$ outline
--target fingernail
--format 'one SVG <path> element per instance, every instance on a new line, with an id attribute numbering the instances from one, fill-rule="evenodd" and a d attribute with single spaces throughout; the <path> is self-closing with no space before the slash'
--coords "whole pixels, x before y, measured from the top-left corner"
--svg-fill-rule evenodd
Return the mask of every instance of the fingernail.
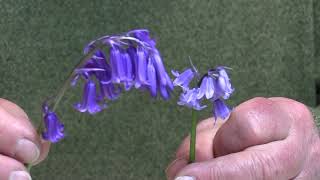
<path id="1" fill-rule="evenodd" d="M 15 171 L 11 172 L 11 173 L 9 177 L 9 180 L 32 180 L 31 176 L 26 172 L 24 171 Z"/>
<path id="2" fill-rule="evenodd" d="M 195 177 L 187 176 L 181 176 L 174 179 L 177 180 L 196 180 L 196 178 Z"/>
<path id="3" fill-rule="evenodd" d="M 15 156 L 18 158 L 22 159 L 25 163 L 32 163 L 36 161 L 39 157 L 40 155 L 40 151 L 38 147 L 34 143 L 29 140 L 25 139 L 21 139 L 17 141 Z"/>

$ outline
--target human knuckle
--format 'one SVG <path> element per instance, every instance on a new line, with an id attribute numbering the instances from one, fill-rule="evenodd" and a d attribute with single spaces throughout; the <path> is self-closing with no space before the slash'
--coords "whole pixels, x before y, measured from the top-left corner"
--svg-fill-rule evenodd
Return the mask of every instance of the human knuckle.
<path id="1" fill-rule="evenodd" d="M 314 123 L 312 114 L 308 107 L 302 103 L 293 100 L 289 102 L 288 105 L 290 107 L 293 117 L 297 122 L 298 120 L 299 126 L 300 124 L 302 128 L 303 127 L 307 129 L 312 129 L 313 126 L 315 126 Z"/>
<path id="2" fill-rule="evenodd" d="M 265 129 L 261 128 L 260 129 L 261 125 L 262 124 L 266 123 L 264 119 L 265 119 L 266 115 L 272 112 L 272 107 L 273 109 L 272 102 L 266 98 L 262 98 L 258 97 L 259 98 L 254 98 L 248 101 L 246 106 L 242 110 L 238 111 L 236 121 L 237 119 L 237 129 L 241 130 L 240 136 L 241 139 L 248 140 L 252 142 L 258 141 L 265 136 Z"/>

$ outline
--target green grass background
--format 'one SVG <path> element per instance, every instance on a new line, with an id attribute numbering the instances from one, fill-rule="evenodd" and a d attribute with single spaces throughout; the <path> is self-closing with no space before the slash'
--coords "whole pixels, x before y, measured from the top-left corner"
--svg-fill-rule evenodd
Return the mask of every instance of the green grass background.
<path id="1" fill-rule="evenodd" d="M 43 98 L 54 93 L 80 58 L 83 46 L 92 39 L 102 35 L 123 32 L 136 28 L 149 28 L 156 40 L 168 70 L 173 69 L 181 70 L 188 67 L 188 55 L 192 58 L 195 65 L 202 71 L 217 65 L 224 65 L 232 68 L 231 77 L 236 91 L 228 103 L 233 106 L 255 96 L 283 96 L 295 99 L 310 106 L 316 106 L 315 81 L 320 78 L 320 62 L 319 57 L 320 29 L 320 2 L 309 0 L 241 0 L 205 0 L 201 1 L 185 0 L 174 1 L 168 0 L 121 0 L 117 1 L 107 0 L 67 0 L 63 1 L 53 0 L 48 1 L 34 0 L 0 0 L 0 96 L 15 102 L 25 109 L 36 125 L 40 120 L 40 105 Z M 135 91 L 125 94 L 105 111 L 94 116 L 79 113 L 72 109 L 71 105 L 79 100 L 80 89 L 79 87 L 68 92 L 61 105 L 58 112 L 66 126 L 67 138 L 53 147 L 47 160 L 39 166 L 33 167 L 33 179 L 60 180 L 68 180 L 72 179 L 83 180 L 91 179 L 134 180 L 165 179 L 164 169 L 172 157 L 175 150 L 184 136 L 188 133 L 190 122 L 190 110 L 176 106 L 176 97 L 167 102 L 151 100 L 148 95 Z M 211 109 L 202 112 L 201 118 L 209 117 Z"/>

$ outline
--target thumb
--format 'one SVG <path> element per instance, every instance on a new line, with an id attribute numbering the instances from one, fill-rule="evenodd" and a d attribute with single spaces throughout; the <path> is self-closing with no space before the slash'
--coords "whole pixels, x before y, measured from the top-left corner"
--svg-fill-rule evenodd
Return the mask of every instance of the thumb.
<path id="1" fill-rule="evenodd" d="M 230 180 L 245 179 L 249 180 L 260 179 L 290 179 L 296 177 L 301 170 L 305 157 L 304 151 L 306 146 L 302 138 L 295 138 L 294 136 L 290 136 L 286 139 L 281 141 L 276 141 L 263 145 L 259 145 L 247 148 L 246 150 L 240 152 L 218 157 L 207 161 L 190 164 L 181 169 L 175 180 L 219 180 L 226 179 Z M 289 151 L 290 149 L 294 149 L 294 151 Z M 294 133 L 300 133 L 299 131 Z"/>
<path id="2" fill-rule="evenodd" d="M 38 135 L 36 130 L 26 114 L 23 109 L 22 109 L 17 105 L 5 99 L 0 98 L 0 123 L 2 130 L 6 130 L 4 135 L 0 142 L 0 153 L 8 156 L 8 155 L 12 154 L 12 148 L 16 146 L 11 144 L 14 144 L 20 136 L 25 137 L 35 143 L 40 150 L 39 155 L 36 161 L 31 164 L 37 164 L 44 160 L 49 152 L 50 146 L 50 142 L 45 141 Z M 24 147 L 19 152 L 17 156 L 12 157 L 24 163 L 32 163 L 27 161 L 25 157 L 26 151 L 30 154 L 30 150 L 29 150 Z"/>
<path id="3" fill-rule="evenodd" d="M 37 161 L 33 163 L 35 164 L 34 165 L 38 164 L 44 160 L 45 160 L 48 155 L 50 149 L 51 143 L 52 142 L 46 141 L 41 138 L 41 153 Z"/>

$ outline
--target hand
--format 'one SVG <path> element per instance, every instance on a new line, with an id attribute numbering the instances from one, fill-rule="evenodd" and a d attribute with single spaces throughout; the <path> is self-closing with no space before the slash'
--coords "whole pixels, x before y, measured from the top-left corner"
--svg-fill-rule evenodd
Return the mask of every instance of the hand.
<path id="1" fill-rule="evenodd" d="M 42 161 L 47 155 L 50 147 L 50 143 L 42 140 L 40 138 L 32 124 L 29 120 L 25 112 L 19 107 L 11 102 L 0 98 L 0 180 L 31 180 L 30 175 L 26 172 L 26 168 L 24 167 L 24 163 L 31 163 L 36 164 Z"/>
<path id="2" fill-rule="evenodd" d="M 197 180 L 254 180 L 258 179 L 271 180 L 285 180 L 292 179 L 315 180 L 320 179 L 320 144 L 319 135 L 311 113 L 303 104 L 286 98 L 255 98 L 241 104 L 233 110 L 228 120 L 223 125 L 222 120 L 213 128 L 213 118 L 200 122 L 197 128 L 196 162 L 191 164 L 187 164 L 188 160 L 189 146 L 189 136 L 185 139 L 176 152 L 176 159 L 168 167 L 166 171 L 168 179 L 172 180 L 177 177 L 185 177 L 176 179 L 181 180 L 193 180 L 192 177 Z"/>

